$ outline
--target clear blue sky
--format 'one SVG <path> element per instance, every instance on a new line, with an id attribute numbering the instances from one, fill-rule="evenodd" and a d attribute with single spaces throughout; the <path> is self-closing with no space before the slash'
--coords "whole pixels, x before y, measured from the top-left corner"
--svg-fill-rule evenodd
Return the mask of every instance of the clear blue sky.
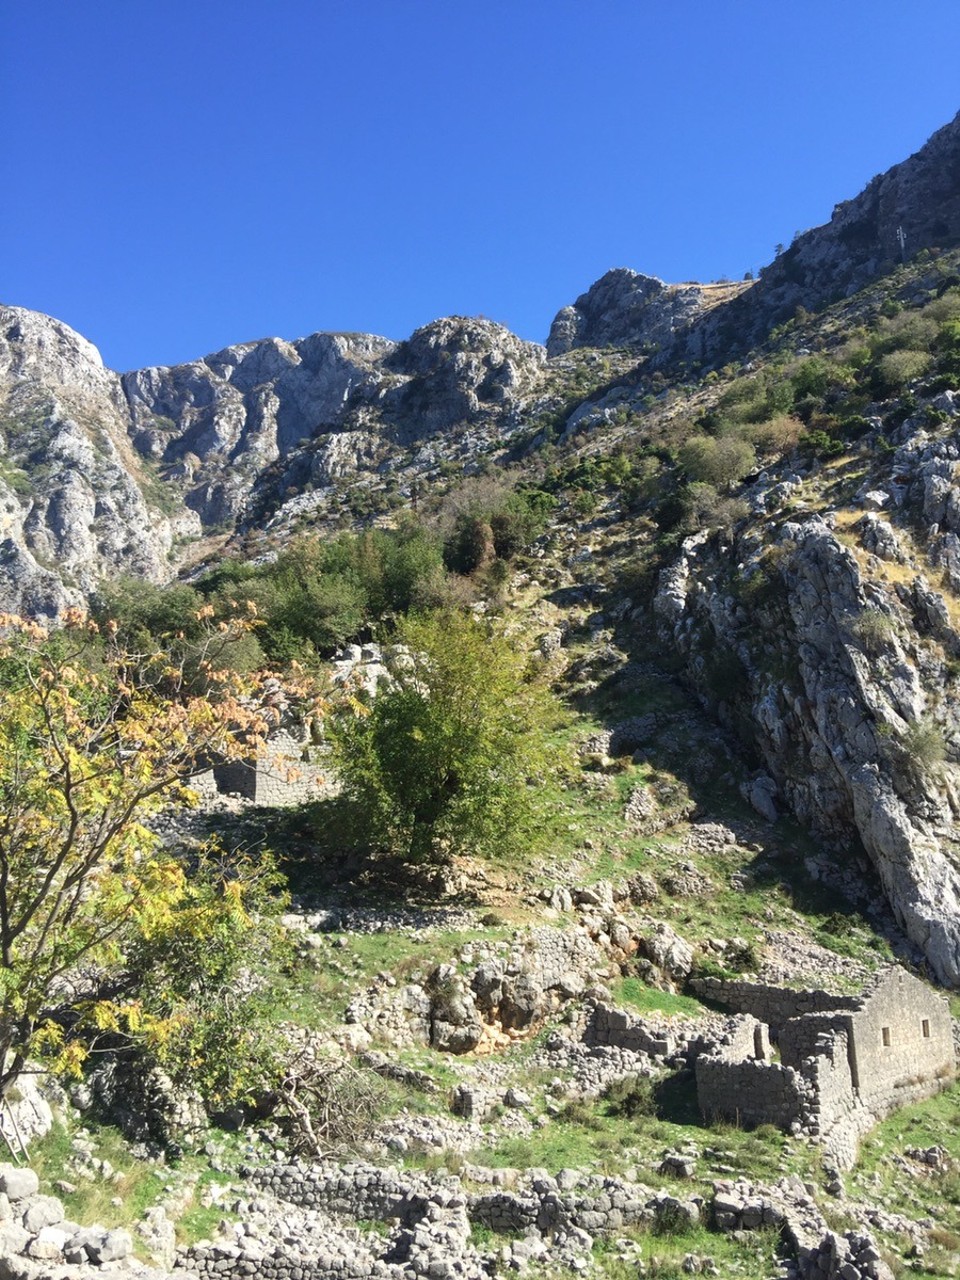
<path id="1" fill-rule="evenodd" d="M 960 4 L 952 0 L 472 0 L 10 0 L 0 7 L 0 179 L 0 300 L 55 314 L 96 342 L 109 366 L 120 369 L 192 359 L 233 342 L 276 334 L 290 339 L 320 329 L 365 330 L 399 338 L 440 314 L 483 314 L 543 341 L 554 313 L 611 266 L 629 266 L 670 280 L 736 278 L 770 260 L 775 243 L 828 219 L 834 204 L 916 149 L 960 108 Z"/>

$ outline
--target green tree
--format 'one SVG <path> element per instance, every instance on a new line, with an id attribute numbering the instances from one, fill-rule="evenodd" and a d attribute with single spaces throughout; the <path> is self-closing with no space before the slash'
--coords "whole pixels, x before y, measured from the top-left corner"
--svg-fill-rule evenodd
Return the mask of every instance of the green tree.
<path id="1" fill-rule="evenodd" d="M 733 436 L 717 438 L 705 436 L 692 436 L 679 448 L 678 461 L 691 481 L 707 483 L 723 490 L 729 490 L 756 466 L 756 457 L 754 449 L 746 440 Z"/>
<path id="2" fill-rule="evenodd" d="M 519 844 L 534 809 L 536 792 L 526 779 L 540 777 L 545 766 L 543 730 L 557 715 L 557 706 L 542 683 L 530 677 L 524 656 L 490 624 L 458 612 L 442 611 L 405 620 L 398 629 L 399 653 L 393 662 L 391 686 L 380 691 L 371 705 L 338 715 L 333 732 L 337 765 L 347 797 L 354 803 L 362 838 L 375 850 L 412 862 L 444 862 L 461 851 L 488 856 Z"/>
<path id="3" fill-rule="evenodd" d="M 141 1037 L 162 1046 L 185 1011 L 172 999 L 149 1008 L 133 990 L 106 998 L 95 974 L 115 980 L 129 970 L 127 953 L 164 920 L 186 921 L 189 906 L 195 929 L 208 938 L 223 930 L 245 933 L 250 917 L 245 904 L 248 877 L 239 870 L 219 880 L 207 876 L 201 894 L 182 863 L 164 850 L 144 820 L 175 798 L 189 800 L 188 779 L 212 756 L 240 754 L 267 726 L 254 709 L 257 688 L 220 666 L 221 653 L 247 631 L 247 624 L 209 624 L 202 650 L 193 650 L 190 673 L 162 653 L 131 655 L 110 635 L 75 613 L 51 636 L 35 625 L 9 616 L 0 617 L 0 1096 L 12 1085 L 32 1055 L 44 1052 L 56 1068 L 78 1071 L 93 1036 L 106 1033 Z M 191 692 L 198 673 L 202 676 L 203 694 Z M 176 949 L 180 933 L 174 929 L 168 941 Z"/>

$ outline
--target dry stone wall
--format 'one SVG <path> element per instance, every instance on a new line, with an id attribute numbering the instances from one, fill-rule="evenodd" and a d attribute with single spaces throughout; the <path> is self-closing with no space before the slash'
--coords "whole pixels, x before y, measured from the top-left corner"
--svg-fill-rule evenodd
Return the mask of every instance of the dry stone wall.
<path id="1" fill-rule="evenodd" d="M 738 979 L 710 978 L 693 979 L 690 985 L 697 995 L 738 1013 L 749 1014 L 772 1027 L 779 1028 L 788 1020 L 808 1014 L 857 1008 L 860 996 L 843 996 L 820 989 L 794 990 L 765 983 Z"/>

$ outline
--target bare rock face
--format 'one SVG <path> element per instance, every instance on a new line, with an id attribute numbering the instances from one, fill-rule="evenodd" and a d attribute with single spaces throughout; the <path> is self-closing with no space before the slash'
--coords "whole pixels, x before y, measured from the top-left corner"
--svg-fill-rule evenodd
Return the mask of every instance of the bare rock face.
<path id="1" fill-rule="evenodd" d="M 103 577 L 125 574 L 162 582 L 175 574 L 174 543 L 265 519 L 287 502 L 310 504 L 314 494 L 361 473 L 374 473 L 391 451 L 452 432 L 467 442 L 489 442 L 519 426 L 525 398 L 539 387 L 545 352 L 486 319 L 447 318 L 423 327 L 401 345 L 373 335 L 318 333 L 291 343 L 277 338 L 232 346 L 186 365 L 142 369 L 120 376 L 105 369 L 93 345 L 56 320 L 14 307 L 0 310 L 0 607 L 54 619 L 67 606 L 82 604 Z"/>
<path id="2" fill-rule="evenodd" d="M 625 268 L 610 270 L 554 319 L 546 348 L 550 358 L 583 346 L 631 346 L 654 351 L 653 364 L 665 369 L 678 360 L 721 362 L 743 354 L 764 340 L 775 326 L 793 318 L 799 306 L 811 311 L 850 295 L 924 249 L 947 249 L 960 242 L 960 113 L 911 157 L 873 179 L 859 195 L 835 206 L 830 222 L 800 234 L 750 285 L 716 286 L 696 284 L 671 285 Z"/>
<path id="3" fill-rule="evenodd" d="M 705 306 L 704 288 L 697 284 L 669 285 L 654 277 L 640 274 L 627 268 L 616 268 L 607 272 L 570 306 L 564 307 L 553 320 L 547 344 L 547 353 L 551 358 L 575 348 L 589 346 L 658 346 L 670 341 L 678 330 L 688 326 Z"/>
<path id="4" fill-rule="evenodd" d="M 377 363 L 393 350 L 394 343 L 368 335 L 316 334 L 293 343 L 273 339 L 233 346 L 191 364 L 141 370 L 123 376 L 123 389 L 129 401 L 133 444 L 144 457 L 155 459 L 182 485 L 184 500 L 206 526 L 222 526 L 237 520 L 258 477 L 276 460 L 339 422 L 351 398 L 377 397 L 382 379 Z"/>
<path id="5" fill-rule="evenodd" d="M 104 368 L 95 347 L 59 321 L 23 309 L 0 307 L 0 600 L 4 608 L 37 617 L 55 618 L 64 608 L 80 603 L 104 576 L 128 573 L 158 582 L 169 575 L 168 556 L 178 523 L 148 505 L 128 444 L 126 404 L 118 376 Z"/>
<path id="6" fill-rule="evenodd" d="M 524 393 L 535 387 L 546 356 L 542 347 L 521 340 L 505 328 L 486 319 L 451 317 L 436 321 L 419 329 L 390 356 L 385 365 L 399 380 L 384 396 L 383 414 L 404 442 L 475 420 L 480 416 L 508 416 L 517 407 Z"/>
<path id="7" fill-rule="evenodd" d="M 917 635 L 916 592 L 905 606 L 862 577 L 857 559 L 819 516 L 783 525 L 777 583 L 762 606 L 735 600 L 722 580 L 721 561 L 702 538 L 689 539 L 676 566 L 664 573 L 655 607 L 662 634 L 684 653 L 702 695 L 725 717 L 737 708 L 748 711 L 767 771 L 797 817 L 840 845 L 856 837 L 873 861 L 889 901 L 909 938 L 921 948 L 941 982 L 960 987 L 960 853 L 954 829 L 959 813 L 956 765 L 924 757 L 924 742 L 960 723 L 960 704 Z M 705 646 L 719 645 L 732 662 L 722 689 L 712 682 L 701 654 Z M 890 622 L 867 631 L 860 620 L 881 615 Z"/>

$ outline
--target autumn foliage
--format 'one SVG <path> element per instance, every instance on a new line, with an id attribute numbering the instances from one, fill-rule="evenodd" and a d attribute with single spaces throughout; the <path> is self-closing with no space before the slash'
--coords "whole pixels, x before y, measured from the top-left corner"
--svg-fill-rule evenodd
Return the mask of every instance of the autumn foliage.
<path id="1" fill-rule="evenodd" d="M 269 867 L 241 859 L 223 860 L 207 851 L 190 865 L 162 847 L 147 821 L 170 801 L 190 801 L 189 778 L 212 760 L 249 752 L 269 726 L 255 677 L 241 678 L 217 661 L 220 654 L 251 626 L 251 619 L 239 616 L 226 622 L 204 616 L 204 639 L 192 652 L 189 672 L 159 651 L 134 654 L 120 646 L 110 625 L 100 629 L 76 612 L 52 633 L 19 618 L 0 616 L 0 1094 L 10 1086 L 31 1059 L 42 1054 L 58 1068 L 76 1071 L 100 1036 L 123 1036 L 144 1039 L 161 1059 L 177 1050 L 192 1069 L 203 1070 L 203 1020 L 217 1005 L 210 988 L 234 982 L 243 940 L 253 929 L 253 915 L 269 897 Z M 220 1080 L 219 1091 L 229 1093 L 233 1084 Z"/>

